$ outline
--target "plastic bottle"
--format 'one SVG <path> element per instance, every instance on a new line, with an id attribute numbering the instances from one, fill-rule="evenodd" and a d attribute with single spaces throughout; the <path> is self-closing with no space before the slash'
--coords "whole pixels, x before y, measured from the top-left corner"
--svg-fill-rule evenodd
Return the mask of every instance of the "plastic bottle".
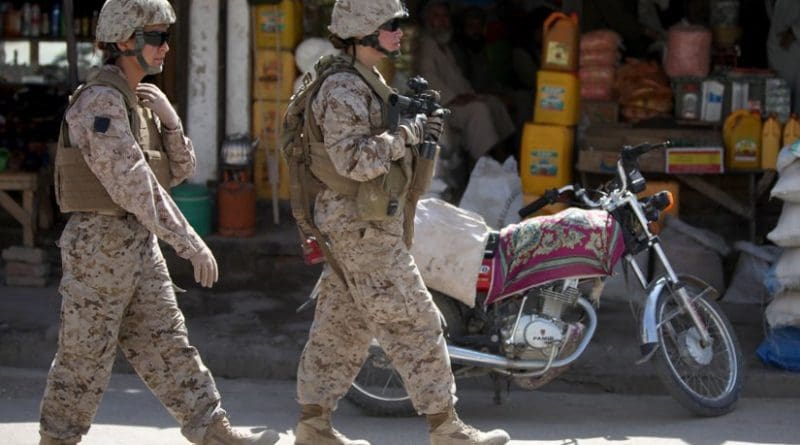
<path id="1" fill-rule="evenodd" d="M 723 138 L 725 142 L 728 167 L 733 170 L 759 169 L 761 165 L 760 157 L 761 151 L 762 123 L 760 113 L 756 111 L 738 110 L 729 115 L 723 126 Z"/>
<path id="2" fill-rule="evenodd" d="M 774 170 L 776 167 L 777 156 L 781 146 L 781 138 L 782 130 L 780 122 L 775 113 L 771 113 L 769 117 L 764 122 L 762 128 L 761 153 L 761 169 L 767 169 Z"/>
<path id="3" fill-rule="evenodd" d="M 573 72 L 578 68 L 579 30 L 577 14 L 567 15 L 561 12 L 553 12 L 547 19 L 543 26 L 542 57 L 542 69 Z"/>
<path id="4" fill-rule="evenodd" d="M 800 119 L 797 114 L 793 113 L 792 112 L 784 127 L 782 138 L 782 146 L 786 146 L 790 145 L 800 138 Z"/>

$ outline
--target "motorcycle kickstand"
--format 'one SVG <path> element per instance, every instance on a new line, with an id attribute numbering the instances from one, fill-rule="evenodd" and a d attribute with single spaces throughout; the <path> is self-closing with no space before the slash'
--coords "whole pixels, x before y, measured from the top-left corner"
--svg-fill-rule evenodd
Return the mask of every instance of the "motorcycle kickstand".
<path id="1" fill-rule="evenodd" d="M 510 392 L 511 379 L 505 376 L 493 374 L 491 376 L 494 392 L 493 402 L 494 400 L 495 405 L 501 405 L 505 400 Z"/>

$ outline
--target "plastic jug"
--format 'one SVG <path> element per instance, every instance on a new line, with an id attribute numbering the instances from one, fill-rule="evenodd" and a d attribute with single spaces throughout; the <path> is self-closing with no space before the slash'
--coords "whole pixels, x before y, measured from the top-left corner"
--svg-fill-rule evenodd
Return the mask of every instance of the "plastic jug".
<path id="1" fill-rule="evenodd" d="M 548 17 L 543 26 L 542 57 L 542 70 L 576 71 L 578 66 L 579 30 L 577 14 L 567 15 L 561 12 L 554 12 Z"/>
<path id="2" fill-rule="evenodd" d="M 771 113 L 769 117 L 764 122 L 762 126 L 761 155 L 761 168 L 774 170 L 776 167 L 777 156 L 781 146 L 782 127 L 775 113 Z"/>
<path id="3" fill-rule="evenodd" d="M 725 143 L 728 168 L 735 170 L 757 169 L 761 167 L 760 157 L 761 151 L 762 121 L 759 111 L 737 110 L 729 115 L 726 119 L 723 128 L 723 139 Z"/>
<path id="4" fill-rule="evenodd" d="M 795 113 L 791 113 L 791 114 L 785 125 L 783 130 L 782 141 L 782 146 L 787 146 L 793 144 L 796 140 L 800 139 L 800 119 Z"/>

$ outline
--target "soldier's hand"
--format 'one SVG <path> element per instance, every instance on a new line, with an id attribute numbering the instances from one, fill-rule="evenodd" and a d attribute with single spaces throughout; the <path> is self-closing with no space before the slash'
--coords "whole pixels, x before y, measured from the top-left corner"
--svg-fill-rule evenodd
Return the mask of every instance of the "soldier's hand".
<path id="1" fill-rule="evenodd" d="M 209 248 L 205 246 L 189 259 L 193 267 L 195 281 L 205 287 L 210 288 L 218 279 L 218 268 L 216 260 Z"/>
<path id="2" fill-rule="evenodd" d="M 422 142 L 427 118 L 424 114 L 418 114 L 413 118 L 406 118 L 402 119 L 398 127 L 401 133 L 404 134 L 406 145 L 416 146 Z"/>
<path id="3" fill-rule="evenodd" d="M 444 119 L 447 114 L 447 109 L 441 108 L 433 112 L 425 124 L 424 137 L 425 140 L 438 141 L 444 129 Z"/>
<path id="4" fill-rule="evenodd" d="M 136 93 L 142 105 L 152 110 L 158 117 L 166 128 L 172 130 L 177 129 L 180 125 L 180 120 L 178 115 L 166 96 L 158 87 L 153 84 L 147 83 L 141 83 L 137 86 Z"/>

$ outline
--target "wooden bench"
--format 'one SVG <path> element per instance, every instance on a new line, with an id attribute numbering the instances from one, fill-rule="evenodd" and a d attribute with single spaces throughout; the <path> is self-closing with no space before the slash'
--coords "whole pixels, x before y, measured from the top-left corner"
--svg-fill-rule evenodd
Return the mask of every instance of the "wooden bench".
<path id="1" fill-rule="evenodd" d="M 38 184 L 36 173 L 22 172 L 0 172 L 0 205 L 14 217 L 23 227 L 23 245 L 29 247 L 34 247 L 34 237 L 37 226 L 37 216 L 36 195 Z M 8 191 L 20 191 L 22 194 L 22 203 L 21 205 L 6 192 Z"/>

